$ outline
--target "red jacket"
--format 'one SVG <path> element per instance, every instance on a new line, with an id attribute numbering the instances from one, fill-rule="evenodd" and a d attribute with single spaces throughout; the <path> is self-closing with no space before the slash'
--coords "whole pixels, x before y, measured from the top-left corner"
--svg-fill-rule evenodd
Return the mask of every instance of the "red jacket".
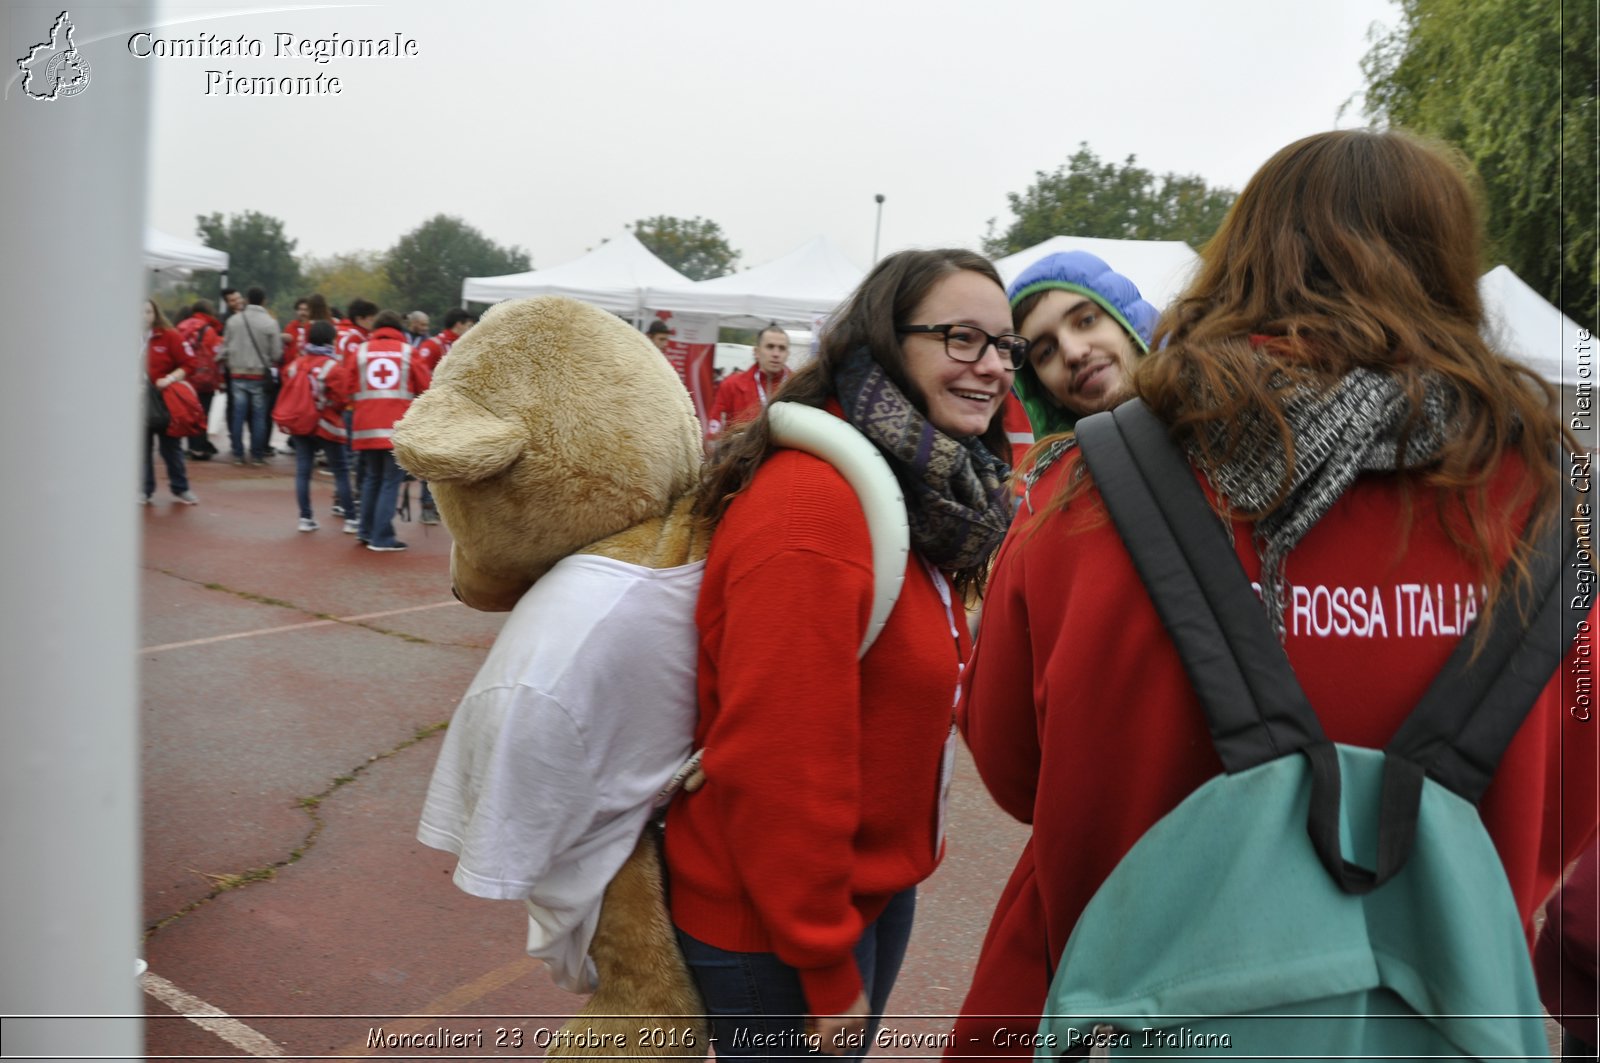
<path id="1" fill-rule="evenodd" d="M 381 328 L 373 331 L 330 377 L 330 386 L 336 394 L 348 396 L 353 405 L 351 444 L 354 449 L 392 449 L 392 429 L 404 415 L 412 400 L 429 387 L 431 376 L 401 331 L 391 328 Z"/>
<path id="2" fill-rule="evenodd" d="M 439 363 L 461 336 L 447 329 L 419 343 L 417 351 L 430 373 L 435 372 Z"/>
<path id="3" fill-rule="evenodd" d="M 764 377 L 758 364 L 726 378 L 718 385 L 708 415 L 710 419 L 709 434 L 713 436 L 719 435 L 740 424 L 754 419 L 759 415 L 778 388 L 793 373 L 785 367 L 776 382 Z"/>
<path id="4" fill-rule="evenodd" d="M 994 1045 L 995 1028 L 1030 1029 L 1044 1002 L 1051 967 L 1092 895 L 1141 834 L 1221 769 L 1203 716 L 1177 655 L 1098 496 L 1093 489 L 1060 514 L 1034 518 L 1080 459 L 1074 452 L 1032 487 L 996 563 L 961 707 L 961 725 L 983 780 L 1000 807 L 1034 829 L 993 915 L 950 1053 L 1031 1054 L 1031 1047 Z M 1441 530 L 1432 492 L 1415 492 L 1408 535 L 1394 478 L 1370 475 L 1359 480 L 1292 551 L 1286 569 L 1286 652 L 1328 736 L 1334 741 L 1381 748 L 1414 707 L 1458 641 L 1467 602 L 1481 602 L 1477 573 Z M 1597 727 L 1567 715 L 1560 678 L 1574 674 L 1569 656 L 1513 741 L 1479 807 L 1526 922 L 1592 833 L 1596 822 Z M 1252 581 L 1260 572 L 1248 524 L 1233 527 L 1240 560 Z M 1523 466 L 1507 460 L 1495 492 L 1502 497 Z"/>
<path id="5" fill-rule="evenodd" d="M 191 360 L 191 370 L 188 379 L 198 392 L 214 391 L 220 386 L 221 378 L 217 357 L 223 338 L 222 325 L 215 317 L 196 312 L 175 326 L 186 343 Z"/>
<path id="6" fill-rule="evenodd" d="M 187 376 L 193 365 L 180 332 L 174 328 L 152 330 L 146 337 L 146 351 L 147 373 L 152 383 L 178 369 L 184 369 Z"/>
<path id="7" fill-rule="evenodd" d="M 368 337 L 368 330 L 348 320 L 341 319 L 336 324 L 337 336 L 335 344 L 336 354 L 343 360 L 348 360 Z"/>
<path id="8" fill-rule="evenodd" d="M 309 321 L 296 317 L 290 319 L 284 327 L 283 358 L 283 366 L 287 367 L 294 359 L 298 357 L 305 344 L 305 339 L 309 326 Z"/>
<path id="9" fill-rule="evenodd" d="M 343 411 L 349 400 L 349 395 L 345 388 L 349 382 L 340 371 L 342 363 L 336 356 L 302 351 L 302 355 L 283 369 L 283 382 L 286 387 L 300 372 L 311 372 L 321 384 L 321 400 L 319 404 L 319 420 L 315 433 L 318 437 L 341 444 L 348 443 L 348 434 L 343 419 Z"/>
<path id="10" fill-rule="evenodd" d="M 929 876 L 940 858 L 936 842 L 940 756 L 953 722 L 953 699 L 967 636 L 964 620 L 953 626 L 930 573 L 914 555 L 907 564 L 902 594 L 882 633 L 861 663 L 855 660 L 872 602 L 872 568 L 867 525 L 854 491 L 828 463 L 799 451 L 779 450 L 760 468 L 749 488 L 733 501 L 712 540 L 696 614 L 699 637 L 697 744 L 705 749 L 706 786 L 672 803 L 666 840 L 673 919 L 688 934 L 725 950 L 771 952 L 798 971 L 813 1014 L 838 1014 L 862 989 L 852 947 L 892 896 Z"/>

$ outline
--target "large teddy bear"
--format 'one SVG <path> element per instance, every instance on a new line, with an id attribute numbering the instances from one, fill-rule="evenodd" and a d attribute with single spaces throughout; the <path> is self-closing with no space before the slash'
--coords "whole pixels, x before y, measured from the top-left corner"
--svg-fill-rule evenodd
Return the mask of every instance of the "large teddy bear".
<path id="1" fill-rule="evenodd" d="M 452 535 L 451 576 L 455 594 L 470 607 L 512 613 L 447 731 L 419 828 L 421 841 L 459 854 L 455 883 L 474 895 L 527 902 L 530 954 L 546 959 L 558 984 L 595 995 L 556 1035 L 548 1056 L 705 1056 L 707 1043 L 701 1004 L 679 953 L 663 900 L 658 839 L 649 827 L 652 799 L 688 757 L 693 724 L 695 647 L 692 610 L 707 542 L 688 515 L 701 464 L 701 434 L 689 396 L 655 346 L 612 314 L 570 299 L 547 297 L 498 304 L 456 344 L 394 432 L 395 457 L 406 470 L 429 481 L 442 518 Z"/>

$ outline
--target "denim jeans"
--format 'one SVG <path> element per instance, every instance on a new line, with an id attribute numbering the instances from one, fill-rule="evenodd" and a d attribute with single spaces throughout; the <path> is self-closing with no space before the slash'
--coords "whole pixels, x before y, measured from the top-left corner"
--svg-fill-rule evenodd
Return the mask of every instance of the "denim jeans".
<path id="1" fill-rule="evenodd" d="M 243 458 L 245 454 L 243 443 L 244 426 L 248 416 L 250 428 L 250 456 L 253 460 L 264 461 L 270 452 L 270 411 L 267 405 L 267 381 L 263 379 L 241 379 L 235 376 L 230 383 L 229 429 L 232 453 L 235 458 Z"/>
<path id="2" fill-rule="evenodd" d="M 161 433 L 146 431 L 147 442 L 144 466 L 144 484 L 143 493 L 147 496 L 153 495 L 156 489 L 156 479 L 154 467 L 153 452 L 157 445 L 165 465 L 171 491 L 175 496 L 189 491 L 183 447 L 184 440 Z"/>
<path id="3" fill-rule="evenodd" d="M 676 931 L 680 947 L 705 1003 L 719 1063 L 814 1055 L 803 1035 L 808 1008 L 798 972 L 772 954 L 729 952 L 698 940 L 680 930 Z M 898 893 L 875 921 L 867 926 L 853 951 L 870 1009 L 864 1041 L 843 1054 L 860 1059 L 871 1046 L 905 954 L 915 917 L 915 888 Z"/>
<path id="4" fill-rule="evenodd" d="M 361 501 L 358 522 L 358 537 L 370 544 L 380 546 L 394 545 L 397 541 L 393 523 L 400 485 L 405 474 L 395 460 L 391 449 L 364 449 L 356 451 L 360 464 L 360 487 Z"/>
<path id="5" fill-rule="evenodd" d="M 346 514 L 354 514 L 348 468 L 345 463 L 344 445 L 313 434 L 290 437 L 296 453 L 296 473 L 295 488 L 300 517 L 311 519 L 314 515 L 310 499 L 310 489 L 316 453 L 320 450 L 326 457 L 328 467 L 334 478 L 335 502 Z"/>

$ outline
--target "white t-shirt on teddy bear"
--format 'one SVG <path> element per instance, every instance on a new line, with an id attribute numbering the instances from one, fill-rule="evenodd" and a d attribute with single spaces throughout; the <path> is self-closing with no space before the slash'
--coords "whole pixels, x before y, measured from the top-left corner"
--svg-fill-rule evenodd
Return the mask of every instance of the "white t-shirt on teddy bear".
<path id="1" fill-rule="evenodd" d="M 695 688 L 697 638 L 693 619 L 705 562 L 654 570 L 597 556 L 575 555 L 558 562 L 519 600 L 451 721 L 430 784 L 417 835 L 424 844 L 458 854 L 455 885 L 476 897 L 525 900 L 530 914 L 528 953 L 547 962 L 556 983 L 571 992 L 590 992 L 597 980 L 588 954 L 604 890 L 632 851 L 660 790 L 691 752 L 696 713 Z"/>

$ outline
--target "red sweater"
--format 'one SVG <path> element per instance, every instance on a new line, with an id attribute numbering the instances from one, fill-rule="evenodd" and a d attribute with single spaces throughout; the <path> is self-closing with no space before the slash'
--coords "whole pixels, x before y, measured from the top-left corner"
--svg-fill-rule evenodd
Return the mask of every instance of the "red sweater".
<path id="1" fill-rule="evenodd" d="M 961 707 L 961 725 L 985 784 L 1003 809 L 1034 829 L 993 915 L 950 1052 L 965 1054 L 1031 1054 L 1031 1047 L 995 1047 L 996 1028 L 1031 1029 L 1045 998 L 1050 972 L 1084 907 L 1112 869 L 1146 830 L 1221 769 L 1202 713 L 1173 647 L 1095 490 L 1059 514 L 1035 521 L 1026 502 L 997 560 Z M 1290 554 L 1286 570 L 1286 652 L 1330 740 L 1381 748 L 1423 694 L 1458 641 L 1462 608 L 1479 579 L 1442 532 L 1431 492 L 1416 492 L 1410 535 L 1404 536 L 1398 487 L 1392 478 L 1370 475 L 1357 482 Z M 1596 824 L 1597 725 L 1568 716 L 1560 682 L 1574 674 L 1569 656 L 1514 740 L 1480 806 L 1526 923 Z M 1041 510 L 1079 459 L 1075 453 L 1047 473 L 1029 494 Z M 1252 581 L 1261 572 L 1247 524 L 1234 529 L 1239 558 Z M 1508 461 L 1500 483 L 1508 488 L 1522 465 Z"/>
<path id="2" fill-rule="evenodd" d="M 792 374 L 786 367 L 775 381 L 762 375 L 758 364 L 748 369 L 727 377 L 717 387 L 709 414 L 711 436 L 720 435 L 734 427 L 758 417 L 778 388 Z"/>
<path id="3" fill-rule="evenodd" d="M 893 895 L 927 878 L 940 859 L 935 843 L 941 752 L 953 722 L 953 698 L 966 645 L 965 622 L 957 623 L 957 636 L 927 568 L 913 555 L 897 605 L 866 658 L 855 660 L 873 600 L 870 544 L 863 511 L 850 485 L 824 460 L 782 449 L 765 462 L 748 489 L 734 500 L 713 537 L 696 614 L 699 635 L 697 744 L 705 749 L 706 785 L 672 804 L 665 838 L 673 918 L 686 933 L 727 951 L 771 952 L 798 971 L 813 1014 L 840 1014 L 863 989 L 851 951 L 863 931 Z"/>
<path id="4" fill-rule="evenodd" d="M 449 352 L 460 336 L 451 330 L 447 329 L 420 342 L 417 346 L 418 355 L 430 373 L 436 372 L 439 363 Z"/>

